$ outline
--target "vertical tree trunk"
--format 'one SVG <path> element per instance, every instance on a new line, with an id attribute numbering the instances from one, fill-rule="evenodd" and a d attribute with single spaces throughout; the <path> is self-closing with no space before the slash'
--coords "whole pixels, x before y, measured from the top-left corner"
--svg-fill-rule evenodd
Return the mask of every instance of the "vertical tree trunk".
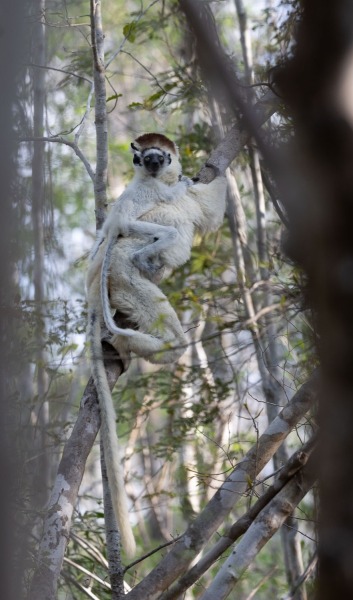
<path id="1" fill-rule="evenodd" d="M 266 374 L 263 387 L 267 390 L 266 401 L 266 407 L 269 423 L 276 417 L 279 411 L 279 407 L 285 405 L 287 400 L 281 382 L 281 374 L 279 366 L 280 354 L 274 325 L 270 316 L 266 316 L 262 319 L 261 342 L 263 350 L 261 354 L 264 358 Z M 266 206 L 260 163 L 260 157 L 257 148 L 250 141 L 249 148 L 250 164 L 256 209 L 258 254 L 261 278 L 264 283 L 263 299 L 262 306 L 270 306 L 272 302 L 272 296 L 270 286 L 269 258 L 267 244 Z M 303 570 L 300 546 L 296 540 L 297 521 L 290 515 L 281 529 L 281 536 L 287 581 L 290 590 L 301 575 Z M 241 42 L 245 73 L 245 79 L 248 86 L 248 98 L 254 104 L 254 95 L 251 86 L 255 83 L 254 76 L 250 33 L 248 28 L 246 11 L 242 0 L 235 0 L 236 9 L 239 21 Z M 273 459 L 275 471 L 288 461 L 289 456 L 285 440 Z M 295 592 L 293 600 L 306 600 L 305 584 Z M 258 358 L 262 359 L 257 352 Z"/>
<path id="2" fill-rule="evenodd" d="M 0 245 L 0 340 L 0 479 L 1 483 L 0 506 L 1 521 L 0 550 L 0 570 L 1 596 L 7 600 L 20 600 L 24 565 L 21 560 L 22 550 L 26 546 L 25 530 L 19 526 L 22 516 L 20 512 L 18 498 L 20 481 L 24 483 L 19 476 L 23 457 L 18 457 L 17 426 L 19 406 L 18 397 L 14 398 L 10 388 L 14 380 L 21 371 L 25 362 L 21 337 L 21 313 L 16 304 L 17 289 L 14 277 L 16 261 L 24 255 L 21 245 L 21 224 L 18 217 L 25 200 L 19 191 L 16 158 L 17 148 L 15 142 L 16 137 L 14 104 L 18 94 L 18 75 L 26 59 L 26 36 L 25 25 L 26 3 L 22 0 L 13 0 L 3 13 L 3 25 L 0 37 L 0 79 L 2 86 L 0 97 L 0 156 L 0 222 L 1 226 Z"/>
<path id="3" fill-rule="evenodd" d="M 292 181 L 284 183 L 287 190 L 286 199 L 291 233 L 288 246 L 292 256 L 300 262 L 308 276 L 308 296 L 316 311 L 323 376 L 323 381 L 319 411 L 321 431 L 321 478 L 320 482 L 321 508 L 319 531 L 319 582 L 318 599 L 325 600 L 340 598 L 353 598 L 353 512 L 352 508 L 353 488 L 352 466 L 353 444 L 352 426 L 353 420 L 353 272 L 353 142 L 351 92 L 345 98 L 344 83 L 351 90 L 353 27 L 353 3 L 341 0 L 324 5 L 316 0 L 303 0 L 302 5 L 304 11 L 293 59 L 278 76 L 278 82 L 292 113 L 297 133 L 297 152 L 290 158 L 295 170 Z"/>
<path id="4" fill-rule="evenodd" d="M 36 310 L 36 328 L 35 332 L 36 358 L 37 408 L 37 426 L 34 434 L 41 437 L 34 442 L 39 455 L 39 464 L 37 463 L 34 475 L 37 480 L 36 484 L 33 488 L 36 492 L 36 504 L 44 505 L 49 487 L 49 464 L 46 432 L 49 419 L 49 405 L 46 396 L 47 386 L 45 368 L 45 326 L 43 314 L 43 304 L 45 300 L 44 279 L 45 269 L 44 218 L 45 196 L 45 145 L 40 142 L 34 142 L 32 160 L 32 216 L 34 251 L 33 278 L 34 286 L 34 295 Z M 42 68 L 33 69 L 33 138 L 39 138 L 43 136 L 44 122 L 45 93 L 45 72 Z M 44 22 L 45 6 L 45 0 L 34 0 L 32 9 L 34 22 L 32 35 L 33 53 L 33 61 L 35 65 L 44 65 L 46 53 L 45 46 L 45 26 Z"/>
<path id="5" fill-rule="evenodd" d="M 91 0 L 91 38 L 93 57 L 93 67 L 95 102 L 96 153 L 96 169 L 94 186 L 96 218 L 96 225 L 97 231 L 101 228 L 106 217 L 107 199 L 108 153 L 108 131 L 105 74 L 104 41 L 101 7 L 101 0 Z M 112 599 L 117 600 L 124 594 L 123 581 L 123 572 L 121 567 L 120 544 L 120 535 L 115 517 L 113 513 L 111 494 L 108 482 L 103 447 L 101 443 L 100 461 L 103 479 L 106 539 L 107 547 L 107 553 L 112 590 Z"/>
<path id="6" fill-rule="evenodd" d="M 104 449 L 102 440 L 101 438 L 100 445 L 101 467 L 103 488 L 104 510 L 105 529 L 107 548 L 107 555 L 109 567 L 109 575 L 111 586 L 111 600 L 119 600 L 125 595 L 124 590 L 124 573 L 121 558 L 121 553 L 120 536 L 116 521 L 112 503 L 108 479 L 104 457 Z"/>
<path id="7" fill-rule="evenodd" d="M 100 0 L 90 0 L 91 12 L 91 39 L 93 58 L 93 69 L 95 101 L 96 154 L 96 167 L 94 191 L 95 195 L 96 219 L 96 227 L 98 231 L 101 227 L 106 217 L 107 201 L 107 185 L 108 151 L 107 114 L 106 101 L 105 71 L 104 54 L 104 38 L 102 22 L 101 5 Z"/>

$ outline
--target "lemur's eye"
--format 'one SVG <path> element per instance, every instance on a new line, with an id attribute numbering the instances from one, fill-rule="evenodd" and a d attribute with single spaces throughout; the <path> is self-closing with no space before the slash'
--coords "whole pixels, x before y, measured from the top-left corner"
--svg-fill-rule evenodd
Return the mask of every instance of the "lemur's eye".
<path id="1" fill-rule="evenodd" d="M 150 162 L 150 157 L 148 156 L 147 155 L 144 159 L 145 162 Z"/>
<path id="2" fill-rule="evenodd" d="M 163 156 L 159 156 L 159 160 L 160 164 L 163 164 L 164 162 L 164 157 Z"/>

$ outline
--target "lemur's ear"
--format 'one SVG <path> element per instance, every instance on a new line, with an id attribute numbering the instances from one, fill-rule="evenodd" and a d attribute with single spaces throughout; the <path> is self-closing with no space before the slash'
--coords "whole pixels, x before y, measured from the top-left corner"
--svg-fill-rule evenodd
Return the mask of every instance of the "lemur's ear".
<path id="1" fill-rule="evenodd" d="M 142 164 L 142 163 L 141 159 L 142 155 L 141 151 L 137 148 L 135 144 L 132 141 L 131 146 L 131 148 L 133 152 L 133 164 L 137 166 L 141 166 Z"/>
<path id="2" fill-rule="evenodd" d="M 133 164 L 137 166 L 141 166 L 142 165 L 141 161 L 141 157 L 140 153 L 134 153 L 133 160 Z"/>

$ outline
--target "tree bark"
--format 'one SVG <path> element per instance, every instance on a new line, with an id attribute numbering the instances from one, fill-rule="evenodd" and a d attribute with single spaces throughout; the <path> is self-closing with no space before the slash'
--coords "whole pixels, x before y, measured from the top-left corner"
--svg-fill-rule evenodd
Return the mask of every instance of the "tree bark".
<path id="1" fill-rule="evenodd" d="M 17 305 L 18 290 L 15 279 L 16 263 L 19 258 L 24 258 L 22 222 L 19 217 L 27 200 L 18 185 L 19 174 L 17 160 L 18 149 L 15 139 L 17 135 L 14 105 L 19 96 L 19 74 L 28 55 L 25 15 L 29 4 L 21 0 L 15 0 L 6 6 L 6 14 L 3 10 L 3 25 L 0 37 L 0 79 L 3 83 L 0 98 L 0 182 L 0 222 L 1 226 L 0 245 L 1 262 L 0 267 L 0 394 L 0 479 L 2 486 L 0 497 L 1 530 L 0 541 L 0 576 L 2 596 L 8 600 L 18 600 L 23 597 L 22 584 L 25 565 L 26 540 L 27 530 L 22 525 L 19 497 L 23 491 L 20 487 L 24 480 L 18 474 L 22 473 L 24 457 L 19 455 L 18 430 L 19 411 L 25 410 L 18 396 L 13 395 L 13 383 L 27 365 L 27 359 L 24 355 L 23 347 L 21 311 Z M 25 453 L 30 449 L 26 446 Z"/>
<path id="2" fill-rule="evenodd" d="M 318 597 L 322 600 L 353 597 L 353 513 L 352 509 L 353 487 L 352 467 L 353 443 L 352 427 L 353 419 L 353 281 L 352 277 L 353 251 L 352 225 L 353 221 L 353 142 L 351 94 L 352 53 L 353 35 L 353 4 L 344 0 L 326 4 L 324 12 L 320 1 L 304 0 L 302 4 L 303 16 L 298 32 L 293 59 L 278 74 L 278 82 L 291 113 L 296 131 L 296 143 L 291 156 L 292 179 L 283 183 L 290 227 L 288 247 L 292 257 L 300 263 L 307 276 L 307 300 L 315 309 L 323 377 L 319 409 L 319 419 L 321 431 L 320 460 L 321 471 L 320 484 L 321 510 L 319 530 L 319 582 Z"/>
<path id="3" fill-rule="evenodd" d="M 105 531 L 106 535 L 108 565 L 110 584 L 111 582 L 111 600 L 120 600 L 125 595 L 124 588 L 124 572 L 122 564 L 121 555 L 120 535 L 117 524 L 113 508 L 106 467 L 104 457 L 104 448 L 102 438 L 100 442 L 101 468 L 103 489 L 104 507 Z"/>
<path id="4" fill-rule="evenodd" d="M 106 95 L 105 77 L 104 54 L 104 38 L 102 21 L 101 6 L 100 0 L 90 0 L 91 12 L 91 39 L 93 58 L 93 68 L 95 99 L 95 117 L 96 139 L 96 170 L 94 184 L 96 211 L 96 229 L 99 230 L 102 226 L 106 216 L 107 204 L 107 180 L 108 158 L 108 139 L 107 118 Z"/>
<path id="5" fill-rule="evenodd" d="M 45 366 L 46 361 L 45 350 L 45 325 L 43 311 L 45 296 L 44 284 L 45 268 L 45 246 L 44 242 L 45 214 L 45 145 L 34 142 L 33 146 L 32 165 L 32 218 L 34 251 L 33 268 L 34 297 L 36 309 L 36 325 L 35 329 L 36 361 L 37 403 L 36 409 L 37 427 L 32 431 L 34 446 L 39 457 L 33 476 L 37 481 L 33 488 L 35 492 L 35 505 L 44 506 L 47 496 L 50 483 L 49 470 L 49 462 L 47 438 L 47 428 L 49 421 L 49 404 L 46 397 L 47 385 Z M 45 65 L 46 52 L 45 25 L 44 21 L 45 9 L 45 0 L 36 0 L 33 4 L 33 12 L 32 17 L 34 21 L 32 34 L 33 54 L 33 64 Z M 44 111 L 46 95 L 45 86 L 45 71 L 41 69 L 35 69 L 33 75 L 33 138 L 43 136 L 44 124 Z"/>

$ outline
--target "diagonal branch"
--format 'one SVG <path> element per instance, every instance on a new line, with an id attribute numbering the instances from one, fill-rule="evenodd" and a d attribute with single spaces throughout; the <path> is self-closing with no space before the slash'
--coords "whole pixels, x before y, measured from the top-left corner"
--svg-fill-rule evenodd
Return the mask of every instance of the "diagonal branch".
<path id="1" fill-rule="evenodd" d="M 95 118 L 96 140 L 96 175 L 94 183 L 96 218 L 96 230 L 100 229 L 105 219 L 107 206 L 107 186 L 108 152 L 107 148 L 108 136 L 106 101 L 105 72 L 104 59 L 104 37 L 102 25 L 101 6 L 100 0 L 90 0 L 91 10 L 91 38 L 93 58 L 93 66 L 95 97 Z"/>
<path id="2" fill-rule="evenodd" d="M 176 543 L 168 554 L 153 571 L 126 596 L 130 600 L 154 600 L 159 597 L 159 593 L 171 585 L 185 570 L 194 558 L 202 549 L 211 537 L 222 524 L 237 502 L 247 490 L 250 484 L 273 456 L 292 429 L 306 413 L 316 398 L 317 378 L 315 373 L 300 389 L 288 404 L 271 423 L 255 444 L 236 467 L 204 509 L 190 525 L 187 530 Z"/>
<path id="3" fill-rule="evenodd" d="M 21 142 L 33 141 L 36 142 L 42 142 L 61 143 L 68 146 L 72 148 L 78 157 L 83 163 L 93 183 L 95 180 L 95 174 L 89 162 L 77 144 L 77 143 L 68 141 L 62 136 L 48 136 L 46 137 L 42 137 L 38 138 L 36 137 L 26 138 L 22 138 Z"/>
<path id="4" fill-rule="evenodd" d="M 205 79 L 209 83 L 216 98 L 220 104 L 225 105 L 232 111 L 236 118 L 240 118 L 242 126 L 247 131 L 249 136 L 254 138 L 263 157 L 269 166 L 273 167 L 273 159 L 271 150 L 259 128 L 260 123 L 257 113 L 248 102 L 246 95 L 239 83 L 233 65 L 222 49 L 219 39 L 216 33 L 213 16 L 207 4 L 201 0 L 179 0 L 180 6 L 184 13 L 196 40 L 197 58 Z"/>
<path id="5" fill-rule="evenodd" d="M 180 597 L 180 595 L 201 577 L 240 536 L 244 534 L 251 525 L 254 520 L 275 496 L 288 482 L 307 462 L 316 442 L 316 435 L 289 459 L 288 463 L 284 466 L 276 480 L 245 514 L 236 521 L 224 535 L 217 542 L 213 548 L 209 551 L 186 573 L 181 578 L 174 586 L 160 597 L 160 600 L 174 600 Z"/>
<path id="6" fill-rule="evenodd" d="M 317 471 L 317 457 L 312 456 L 307 463 L 284 487 L 257 517 L 239 543 L 233 550 L 218 572 L 212 583 L 202 596 L 202 600 L 223 600 L 228 597 L 244 572 L 253 561 L 266 543 L 279 529 L 286 520 L 293 512 L 295 508 L 308 492 L 315 482 Z"/>

